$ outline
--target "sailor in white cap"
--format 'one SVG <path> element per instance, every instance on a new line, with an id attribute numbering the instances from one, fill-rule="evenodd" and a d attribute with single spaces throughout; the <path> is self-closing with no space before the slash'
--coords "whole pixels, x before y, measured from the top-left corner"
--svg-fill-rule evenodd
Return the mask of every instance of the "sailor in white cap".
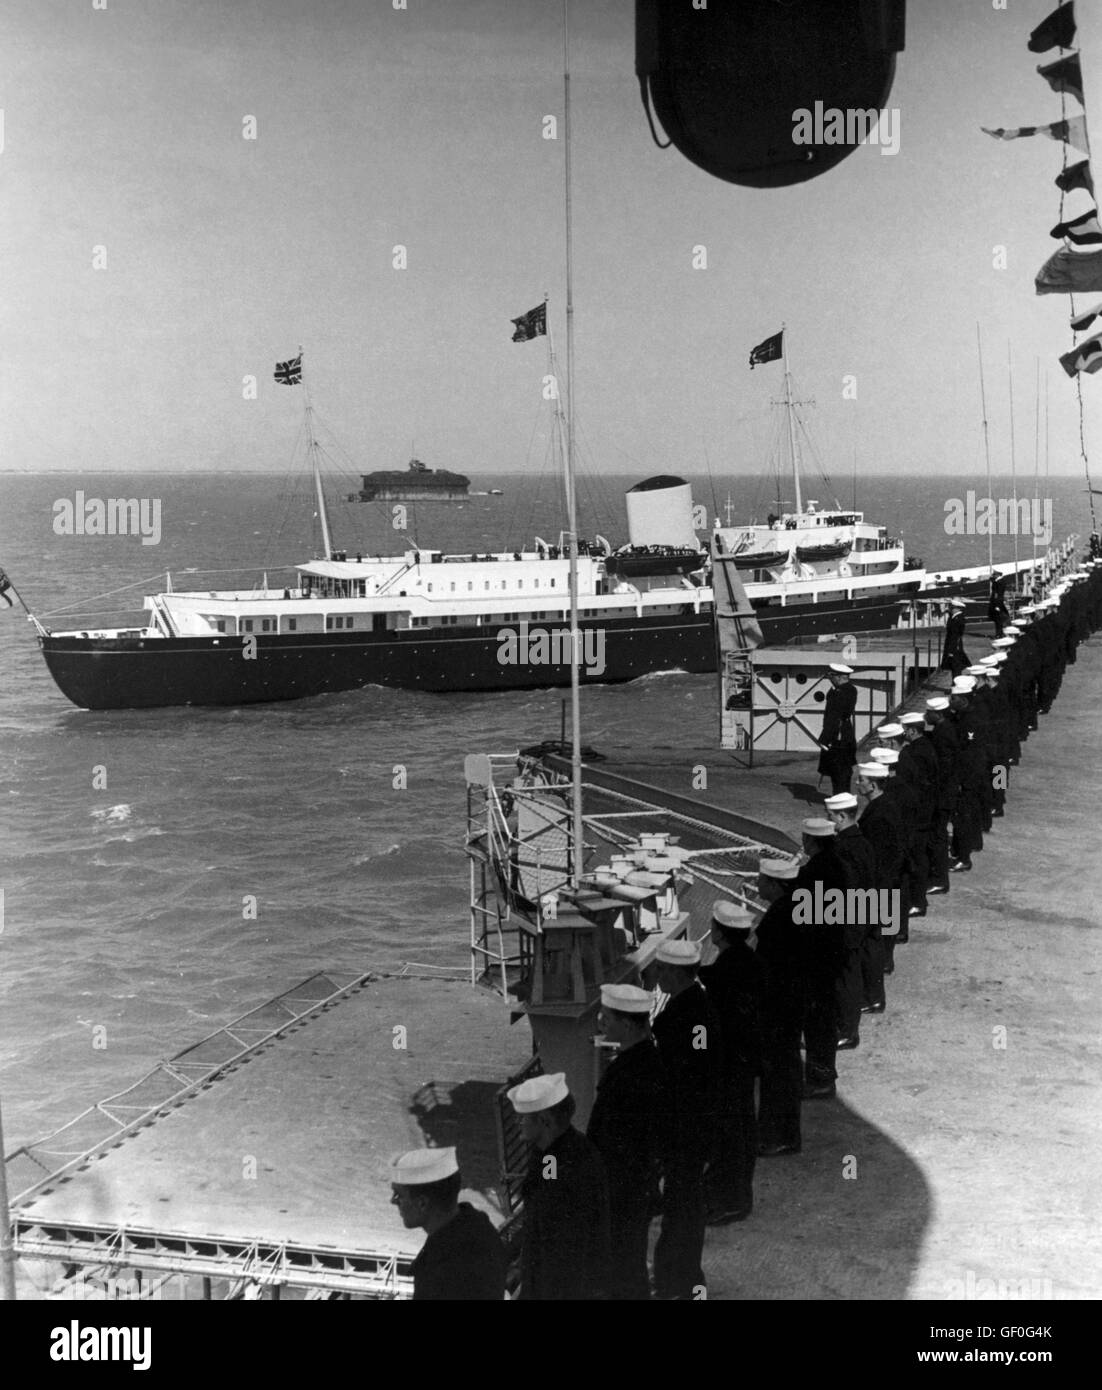
<path id="1" fill-rule="evenodd" d="M 759 916 L 744 904 L 721 898 L 713 903 L 711 939 L 717 953 L 714 963 L 702 969 L 699 977 L 718 1014 L 722 1039 L 717 1144 L 705 1181 L 707 1221 L 709 1225 L 725 1225 L 748 1218 L 753 1208 L 753 1176 L 757 1151 L 757 1125 L 755 1109 L 755 1080 L 761 1070 L 761 1034 L 762 964 L 749 942 Z"/>
<path id="2" fill-rule="evenodd" d="M 608 1189 L 604 1166 L 596 1147 L 571 1124 L 576 1104 L 567 1086 L 565 1073 L 535 1076 L 506 1092 L 520 1120 L 521 1135 L 530 1146 L 530 1162 L 522 1190 L 525 1214 L 520 1266 L 521 1272 L 520 1300 L 592 1300 L 606 1296 L 610 1255 Z"/>
<path id="3" fill-rule="evenodd" d="M 890 923 L 879 922 L 876 928 L 868 933 L 862 947 L 860 962 L 862 983 L 862 1013 L 882 1014 L 886 1006 L 884 975 L 893 973 L 895 935 L 903 924 L 903 916 L 909 905 L 903 898 L 903 881 L 908 833 L 903 824 L 898 798 L 885 794 L 890 776 L 889 767 L 879 762 L 858 764 L 856 785 L 865 802 L 858 821 L 859 828 L 872 848 L 875 856 L 876 885 L 879 893 L 888 892 L 896 915 Z"/>
<path id="4" fill-rule="evenodd" d="M 840 858 L 835 847 L 836 832 L 833 820 L 825 816 L 806 819 L 801 824 L 802 846 L 806 861 L 799 870 L 793 892 L 793 919 L 805 934 L 807 949 L 805 960 L 807 997 L 803 1031 L 806 1047 L 804 1100 L 832 1099 L 835 1095 L 837 1039 L 836 989 L 845 957 L 842 923 L 807 924 L 807 906 L 826 902 L 828 894 L 845 893 L 851 885 L 848 868 Z"/>
<path id="5" fill-rule="evenodd" d="M 398 1156 L 389 1165 L 388 1174 L 392 1187 L 392 1198 L 406 1229 L 423 1228 L 428 1236 L 413 1263 L 414 1301 L 502 1301 L 505 1295 L 506 1259 L 502 1243 L 487 1216 L 469 1203 L 459 1201 L 461 1179 L 454 1147 L 417 1149 Z"/>
<path id="6" fill-rule="evenodd" d="M 853 718 L 857 701 L 856 689 L 849 680 L 854 670 L 844 663 L 836 662 L 829 665 L 828 678 L 832 687 L 826 696 L 823 708 L 823 722 L 819 741 L 821 750 L 818 766 L 818 775 L 830 777 L 832 793 L 849 791 L 853 765 L 856 761 L 856 738 Z"/>
<path id="7" fill-rule="evenodd" d="M 951 613 L 946 624 L 942 654 L 939 669 L 950 671 L 955 678 L 971 662 L 964 649 L 963 641 L 966 625 L 964 600 L 955 598 L 950 601 Z"/>
<path id="8" fill-rule="evenodd" d="M 603 984 L 600 991 L 599 1026 L 606 1042 L 617 1045 L 618 1051 L 602 1075 L 585 1133 L 604 1160 L 609 1190 L 611 1264 L 607 1296 L 612 1301 L 645 1300 L 650 1296 L 647 1262 L 648 1236 L 652 1214 L 657 1210 L 664 1143 L 663 1125 L 668 1122 L 668 1100 L 665 1095 L 665 1076 L 651 1032 L 650 1018 L 655 1002 L 652 992 L 630 984 Z"/>
<path id="9" fill-rule="evenodd" d="M 899 722 L 891 720 L 879 726 L 876 731 L 876 736 L 882 746 L 899 748 L 903 735 L 903 725 Z"/>
<path id="10" fill-rule="evenodd" d="M 721 1030 L 715 1007 L 698 980 L 700 949 L 694 941 L 663 941 L 656 953 L 658 987 L 670 998 L 653 1023 L 654 1036 L 667 1078 L 671 1111 L 665 1169 L 662 1225 L 654 1256 L 655 1293 L 658 1299 L 688 1301 L 701 1297 L 705 1284 L 701 1265 L 706 1219 L 704 1181 L 705 1166 L 714 1153 L 718 1124 L 721 1055 Z"/>
<path id="11" fill-rule="evenodd" d="M 862 989 L 861 972 L 861 952 L 869 926 L 864 913 L 857 913 L 847 906 L 843 934 L 844 953 L 836 988 L 838 1036 L 837 1050 L 849 1050 L 858 1047 Z M 877 888 L 875 852 L 857 825 L 858 802 L 854 795 L 848 793 L 826 799 L 827 812 L 835 827 L 834 850 L 847 871 L 847 888 L 863 893 Z M 850 894 L 846 896 L 847 905 L 855 901 Z"/>
<path id="12" fill-rule="evenodd" d="M 806 929 L 793 922 L 793 894 L 800 869 L 799 861 L 770 853 L 758 860 L 757 894 L 768 906 L 755 927 L 756 954 L 763 968 L 760 1017 L 761 1027 L 761 1070 L 757 1115 L 758 1156 L 771 1157 L 800 1153 L 802 1145 L 801 1114 L 803 1067 L 800 1054 L 804 1021 L 803 1001 L 807 990 Z"/>

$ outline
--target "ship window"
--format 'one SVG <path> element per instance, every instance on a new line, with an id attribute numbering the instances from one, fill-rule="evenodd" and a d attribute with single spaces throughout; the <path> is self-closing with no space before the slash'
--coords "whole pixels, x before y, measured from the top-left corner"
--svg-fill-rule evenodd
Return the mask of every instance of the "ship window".
<path id="1" fill-rule="evenodd" d="M 490 586 L 489 581 L 484 581 L 484 590 L 489 592 Z"/>
<path id="2" fill-rule="evenodd" d="M 297 618 L 289 618 L 287 621 L 287 631 L 297 631 Z"/>
<path id="3" fill-rule="evenodd" d="M 473 583 L 469 581 L 467 584 L 467 588 L 468 592 L 473 591 Z"/>
<path id="4" fill-rule="evenodd" d="M 552 577 L 550 581 L 550 584 L 552 588 L 554 588 L 556 583 L 556 579 Z"/>
<path id="5" fill-rule="evenodd" d="M 226 627 L 225 620 L 218 620 L 216 623 L 216 628 L 218 632 L 223 633 L 226 631 Z"/>
<path id="6" fill-rule="evenodd" d="M 454 593 L 456 588 L 455 582 L 450 582 L 450 592 Z"/>
<path id="7" fill-rule="evenodd" d="M 430 582 L 427 587 L 428 591 L 428 592 L 432 592 L 433 586 L 434 585 Z"/>
<path id="8" fill-rule="evenodd" d="M 539 580 L 537 577 L 534 581 L 534 586 L 538 588 L 539 586 Z"/>
<path id="9" fill-rule="evenodd" d="M 326 621 L 326 631 L 332 630 L 333 626 L 333 621 L 332 617 L 327 616 Z"/>
<path id="10" fill-rule="evenodd" d="M 264 632 L 268 632 L 272 630 L 272 625 L 271 620 L 265 619 L 261 623 L 261 630 Z"/>
<path id="11" fill-rule="evenodd" d="M 518 581 L 518 588 L 523 588 L 523 579 L 522 579 Z"/>
<path id="12" fill-rule="evenodd" d="M 253 632 L 253 619 L 245 619 L 243 622 L 243 630 L 246 632 Z"/>

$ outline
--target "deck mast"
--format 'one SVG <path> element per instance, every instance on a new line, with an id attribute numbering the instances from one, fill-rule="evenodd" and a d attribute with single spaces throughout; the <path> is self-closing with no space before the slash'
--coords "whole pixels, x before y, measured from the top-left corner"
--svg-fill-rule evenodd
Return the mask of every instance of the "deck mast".
<path id="1" fill-rule="evenodd" d="M 580 700 L 581 638 L 578 613 L 578 539 L 575 467 L 573 265 L 571 132 L 569 20 L 569 0 L 563 0 L 565 244 L 566 258 L 566 469 L 565 482 L 569 554 L 572 746 L 571 751 L 572 788 L 572 833 L 574 852 L 571 858 L 571 882 L 577 888 L 584 866 L 584 828 L 582 800 Z"/>
<path id="2" fill-rule="evenodd" d="M 802 511 L 802 504 L 798 463 L 793 418 L 793 406 L 788 355 L 788 343 L 786 325 L 782 322 L 782 344 L 784 363 L 785 401 L 795 492 L 795 512 L 799 515 Z"/>
<path id="3" fill-rule="evenodd" d="M 314 430 L 313 409 L 305 366 L 303 349 L 300 344 L 299 350 L 301 369 L 301 377 L 304 394 L 307 448 L 313 476 L 319 521 L 321 530 L 324 556 L 326 560 L 330 559 L 332 554 L 331 534 L 320 469 L 320 453 Z"/>

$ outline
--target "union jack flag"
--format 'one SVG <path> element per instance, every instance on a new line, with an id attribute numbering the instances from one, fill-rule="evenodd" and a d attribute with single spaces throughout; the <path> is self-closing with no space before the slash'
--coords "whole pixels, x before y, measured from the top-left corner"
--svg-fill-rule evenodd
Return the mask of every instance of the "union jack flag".
<path id="1" fill-rule="evenodd" d="M 511 320 L 515 329 L 511 341 L 516 342 L 522 342 L 530 340 L 537 336 L 546 334 L 546 303 L 542 303 L 520 317 Z"/>
<path id="2" fill-rule="evenodd" d="M 275 364 L 274 381 L 279 384 L 293 386 L 301 383 L 302 371 L 302 357 L 301 353 L 296 358 Z"/>

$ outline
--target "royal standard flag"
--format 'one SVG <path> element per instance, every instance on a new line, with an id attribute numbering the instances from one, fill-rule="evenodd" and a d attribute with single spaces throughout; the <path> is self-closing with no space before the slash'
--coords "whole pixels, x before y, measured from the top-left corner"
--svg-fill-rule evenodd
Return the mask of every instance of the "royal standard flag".
<path id="1" fill-rule="evenodd" d="M 1072 377 L 1077 373 L 1094 373 L 1102 367 L 1102 334 L 1097 334 L 1082 342 L 1069 352 L 1062 355 L 1059 360 L 1067 374 Z"/>
<path id="2" fill-rule="evenodd" d="M 783 329 L 782 331 L 765 340 L 753 348 L 749 357 L 749 363 L 751 370 L 756 365 L 767 363 L 782 358 L 783 343 Z"/>
<path id="3" fill-rule="evenodd" d="M 540 335 L 545 335 L 547 331 L 546 322 L 546 303 L 544 302 L 518 318 L 511 319 L 515 330 L 512 336 L 512 342 L 521 342 L 528 341 Z"/>
<path id="4" fill-rule="evenodd" d="M 277 362 L 274 373 L 274 379 L 276 383 L 292 386 L 300 384 L 302 373 L 302 354 L 295 358 L 285 362 Z"/>

